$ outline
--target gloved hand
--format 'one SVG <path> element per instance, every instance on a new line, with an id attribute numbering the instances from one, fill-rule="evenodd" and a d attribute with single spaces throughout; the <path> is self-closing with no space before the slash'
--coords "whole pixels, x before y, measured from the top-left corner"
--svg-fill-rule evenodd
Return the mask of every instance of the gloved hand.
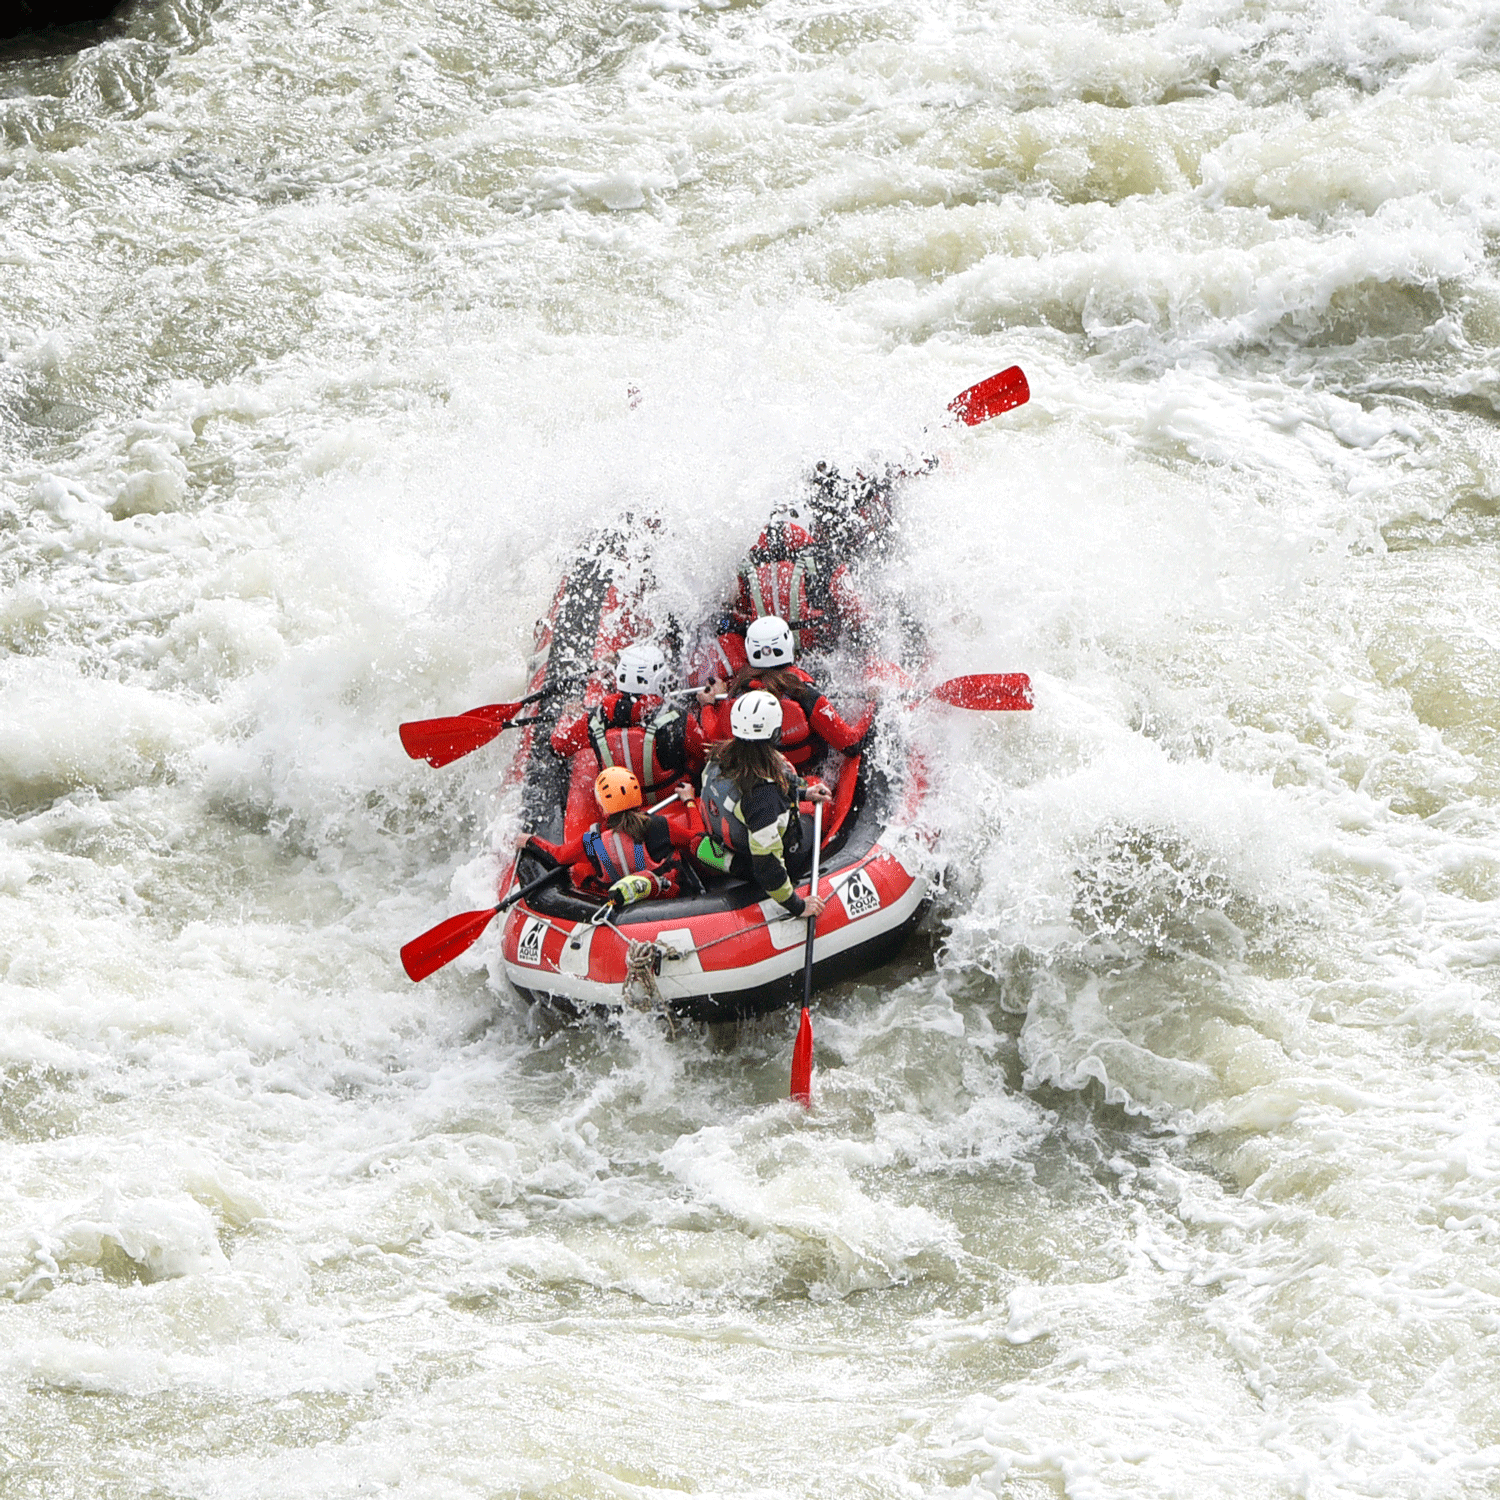
<path id="1" fill-rule="evenodd" d="M 535 859 L 547 869 L 557 868 L 558 862 L 554 855 L 546 849 L 540 846 L 532 835 L 527 834 L 518 837 L 518 853 L 523 853 Z"/>
<path id="2" fill-rule="evenodd" d="M 875 734 L 875 706 L 869 703 L 852 727 L 859 732 L 859 739 L 842 750 L 842 754 L 847 758 L 851 758 L 866 751 L 870 746 Z"/>
<path id="3" fill-rule="evenodd" d="M 651 877 L 643 873 L 633 873 L 625 876 L 613 883 L 609 888 L 611 904 L 617 909 L 652 895 L 655 887 Z"/>
<path id="4" fill-rule="evenodd" d="M 846 758 L 852 759 L 868 750 L 875 736 L 875 729 L 873 723 L 860 737 L 857 741 L 843 749 L 841 753 Z"/>

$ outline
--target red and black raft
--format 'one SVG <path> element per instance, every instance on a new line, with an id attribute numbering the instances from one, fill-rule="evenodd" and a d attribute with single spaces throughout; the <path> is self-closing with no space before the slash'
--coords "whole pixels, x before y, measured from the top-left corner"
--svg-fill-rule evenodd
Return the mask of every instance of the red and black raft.
<path id="1" fill-rule="evenodd" d="M 706 888 L 701 893 L 639 903 L 598 924 L 599 900 L 556 880 L 510 907 L 501 939 L 505 974 L 523 995 L 569 1014 L 658 1000 L 675 1014 L 704 1023 L 751 1017 L 790 1003 L 801 997 L 806 925 L 746 882 L 700 870 Z M 919 847 L 912 830 L 925 784 L 915 756 L 897 775 L 873 766 L 867 757 L 829 754 L 822 773 L 835 795 L 825 825 L 819 894 L 829 898 L 814 943 L 814 984 L 823 985 L 852 977 L 892 960 L 918 919 L 929 886 L 914 857 Z M 512 770 L 521 782 L 525 829 L 557 843 L 594 818 L 590 791 L 597 766 L 587 750 L 567 761 L 552 752 L 545 727 L 553 708 L 580 695 L 642 629 L 628 587 L 605 546 L 574 566 L 538 627 L 528 692 L 541 694 L 538 724 L 524 729 Z M 500 886 L 501 897 L 547 873 L 542 861 L 523 853 Z"/>

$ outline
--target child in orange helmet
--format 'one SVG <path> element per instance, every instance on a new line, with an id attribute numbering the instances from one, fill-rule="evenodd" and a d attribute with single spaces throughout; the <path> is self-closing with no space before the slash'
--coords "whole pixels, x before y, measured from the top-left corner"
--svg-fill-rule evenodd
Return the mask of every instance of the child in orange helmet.
<path id="1" fill-rule="evenodd" d="M 558 845 L 532 834 L 525 842 L 527 847 L 559 864 L 570 864 L 569 879 L 581 891 L 606 894 L 617 908 L 641 899 L 675 897 L 681 889 L 681 864 L 677 848 L 687 846 L 688 828 L 644 809 L 640 783 L 634 774 L 619 767 L 607 767 L 595 778 L 594 797 L 603 819 L 572 839 Z"/>

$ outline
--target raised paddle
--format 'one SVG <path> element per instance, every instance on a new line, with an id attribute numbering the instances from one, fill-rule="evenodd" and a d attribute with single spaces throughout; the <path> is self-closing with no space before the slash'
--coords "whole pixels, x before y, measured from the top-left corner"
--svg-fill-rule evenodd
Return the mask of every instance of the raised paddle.
<path id="1" fill-rule="evenodd" d="M 948 408 L 964 424 L 973 426 L 1028 402 L 1030 395 L 1029 385 L 1021 368 L 1017 364 L 993 375 L 967 389 L 951 401 Z"/>
<path id="2" fill-rule="evenodd" d="M 474 943 L 496 915 L 561 876 L 567 867 L 559 865 L 513 892 L 493 908 L 463 913 L 447 919 L 402 947 L 400 954 L 403 966 L 411 980 L 418 982 L 450 962 Z"/>
<path id="3" fill-rule="evenodd" d="M 791 1072 L 790 1097 L 810 1110 L 811 1104 L 812 1032 L 810 1013 L 814 959 L 814 946 L 817 917 L 810 914 L 807 919 L 807 930 L 803 977 L 803 1004 L 793 1056 Z M 814 805 L 814 845 L 809 896 L 816 897 L 819 882 L 822 824 L 822 802 Z"/>
<path id="4" fill-rule="evenodd" d="M 403 747 L 412 759 L 425 759 L 433 767 L 441 767 L 483 746 L 509 726 L 533 722 L 532 717 L 518 721 L 517 717 L 525 706 L 539 701 L 544 693 L 537 692 L 515 702 L 480 706 L 461 715 L 402 723 L 398 730 Z"/>
<path id="5" fill-rule="evenodd" d="M 1023 673 L 965 675 L 950 679 L 929 690 L 926 695 L 953 706 L 980 711 L 1030 710 L 1034 705 L 1029 677 Z"/>

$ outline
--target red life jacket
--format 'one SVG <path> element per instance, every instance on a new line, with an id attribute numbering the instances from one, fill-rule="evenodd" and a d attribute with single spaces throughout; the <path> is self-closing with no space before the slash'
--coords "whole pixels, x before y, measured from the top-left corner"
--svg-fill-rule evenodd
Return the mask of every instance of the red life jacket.
<path id="1" fill-rule="evenodd" d="M 659 862 L 652 860 L 644 844 L 596 823 L 583 836 L 583 851 L 597 879 L 605 888 L 629 874 L 642 873 L 651 876 L 654 884 L 653 896 L 670 896 L 679 893 L 675 854 L 669 859 Z"/>
<path id="2" fill-rule="evenodd" d="M 687 681 L 692 686 L 704 686 L 716 677 L 728 682 L 747 662 L 743 631 L 741 626 L 736 630 L 724 630 L 714 640 L 701 644 L 694 653 L 687 672 Z"/>
<path id="3" fill-rule="evenodd" d="M 812 733 L 807 712 L 797 699 L 781 695 L 778 699 L 782 712 L 782 722 L 778 745 L 781 752 L 793 765 L 801 765 L 811 757 L 813 747 L 810 742 Z M 812 687 L 812 679 L 799 667 L 793 665 L 788 669 L 792 674 Z M 763 680 L 753 677 L 742 691 L 765 690 Z"/>
<path id="4" fill-rule="evenodd" d="M 607 886 L 629 874 L 649 872 L 655 868 L 646 851 L 644 844 L 627 838 L 617 831 L 608 830 L 596 823 L 583 836 L 584 853 L 599 880 Z"/>
<path id="5" fill-rule="evenodd" d="M 826 611 L 814 606 L 813 594 L 817 587 L 817 551 L 810 533 L 790 519 L 762 531 L 739 574 L 738 614 L 749 620 L 764 615 L 781 615 L 803 650 L 820 642 L 827 629 L 818 630 Z"/>
<path id="6" fill-rule="evenodd" d="M 801 650 L 815 649 L 830 633 L 825 610 L 814 608 L 808 597 L 808 566 L 803 560 L 767 562 L 743 567 L 739 575 L 741 609 L 748 619 L 774 614 L 785 620 L 793 633 Z"/>
<path id="7" fill-rule="evenodd" d="M 784 756 L 795 765 L 805 762 L 811 754 L 810 729 L 807 717 L 801 705 L 791 698 L 780 698 L 783 717 L 779 747 Z"/>
<path id="8" fill-rule="evenodd" d="M 589 718 L 589 733 L 601 768 L 620 767 L 635 775 L 645 793 L 663 789 L 680 778 L 685 768 L 672 768 L 663 765 L 657 753 L 657 737 L 670 726 L 683 718 L 679 709 L 667 707 L 643 724 L 619 728 L 606 728 L 603 715 L 597 712 Z"/>
<path id="9" fill-rule="evenodd" d="M 808 531 L 790 521 L 764 531 L 738 575 L 737 613 L 746 620 L 773 614 L 786 621 L 802 651 L 831 645 L 837 634 L 838 621 L 828 599 L 827 556 Z"/>

